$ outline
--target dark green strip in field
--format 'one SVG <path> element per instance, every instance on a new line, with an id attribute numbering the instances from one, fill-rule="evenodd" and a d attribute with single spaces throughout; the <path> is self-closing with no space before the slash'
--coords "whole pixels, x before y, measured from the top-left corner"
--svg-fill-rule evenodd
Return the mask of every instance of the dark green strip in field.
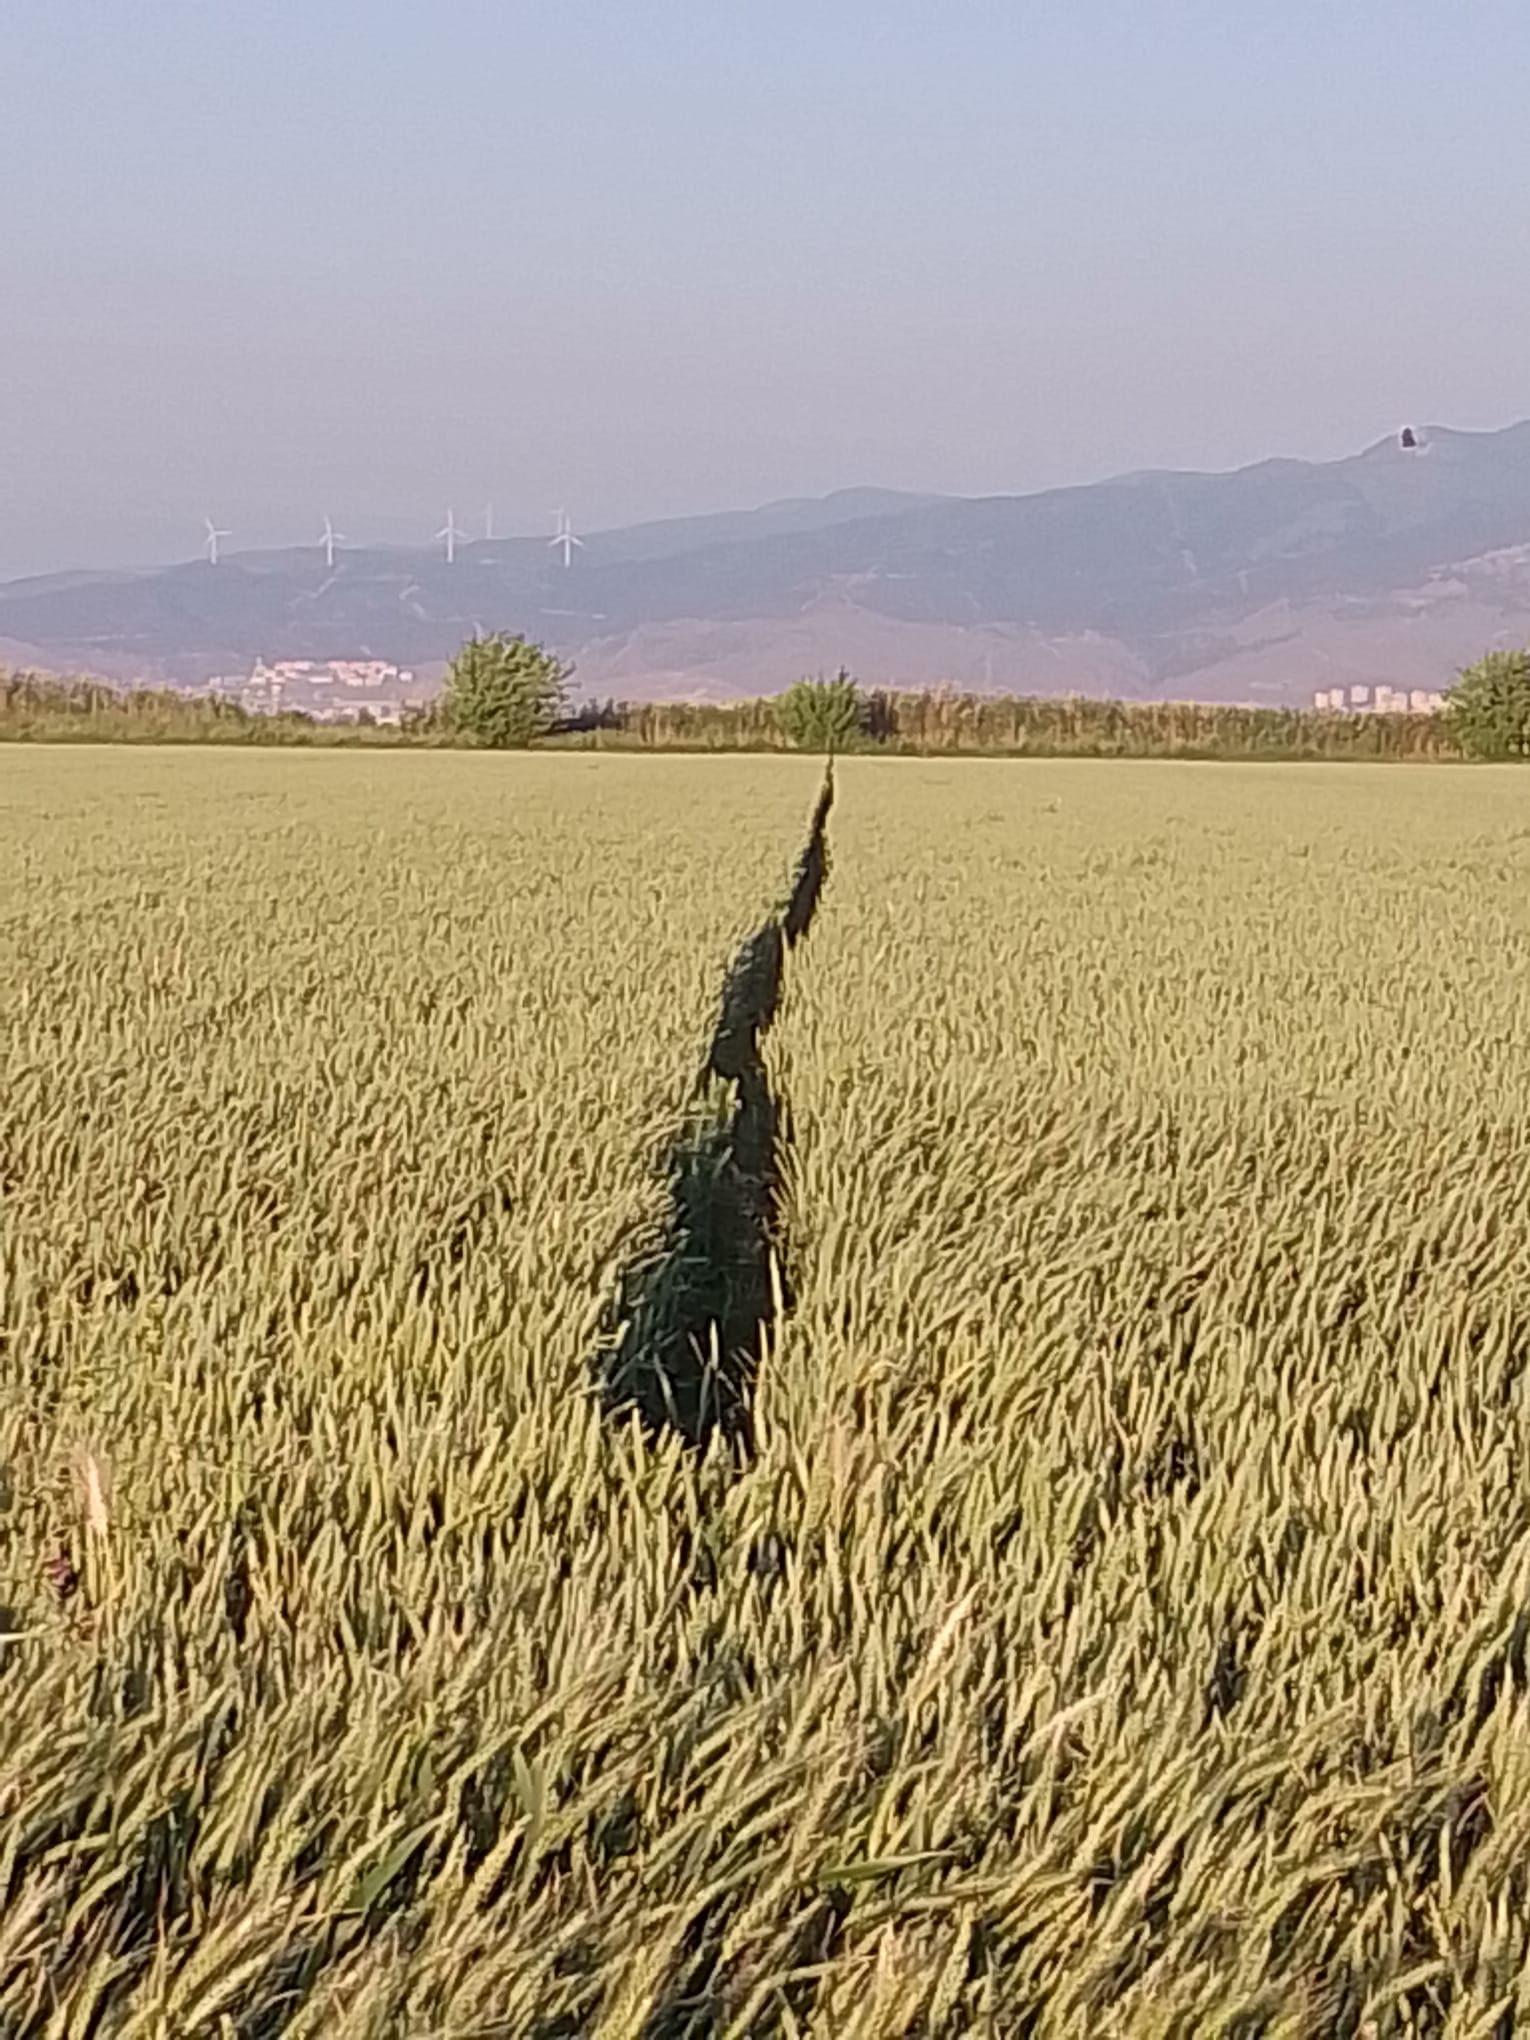
<path id="1" fill-rule="evenodd" d="M 792 1304 L 777 1252 L 782 1116 L 762 1054 L 761 1039 L 776 1017 L 783 993 L 786 955 L 810 930 L 829 870 L 827 824 L 834 793 L 832 763 L 826 773 L 788 899 L 740 948 L 725 978 L 720 1013 L 697 1091 L 701 1110 L 668 1151 L 671 1209 L 660 1248 L 625 1269 L 613 1315 L 614 1346 L 602 1357 L 602 1389 L 613 1412 L 637 1411 L 650 1431 L 672 1430 L 702 1448 L 718 1430 L 744 1456 L 753 1450 L 753 1388 L 775 1318 Z M 706 1103 L 717 1082 L 732 1088 L 727 1105 Z"/>

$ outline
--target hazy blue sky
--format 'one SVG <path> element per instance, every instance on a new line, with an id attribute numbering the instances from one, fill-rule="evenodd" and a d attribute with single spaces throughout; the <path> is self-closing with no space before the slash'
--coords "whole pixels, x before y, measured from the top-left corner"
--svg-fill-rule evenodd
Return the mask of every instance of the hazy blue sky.
<path id="1" fill-rule="evenodd" d="M 502 528 L 542 529 L 563 501 L 585 526 L 867 483 L 973 492 L 1029 489 L 1146 465 L 1229 466 L 1277 452 L 1327 458 L 1414 419 L 1482 427 L 1530 414 L 1530 8 L 1503 0 L 535 0 L 3 0 L 0 30 L 0 573 L 192 555 L 209 511 L 248 545 L 312 538 L 326 510 L 352 539 L 429 537 L 450 502 L 465 520 L 492 497 Z"/>

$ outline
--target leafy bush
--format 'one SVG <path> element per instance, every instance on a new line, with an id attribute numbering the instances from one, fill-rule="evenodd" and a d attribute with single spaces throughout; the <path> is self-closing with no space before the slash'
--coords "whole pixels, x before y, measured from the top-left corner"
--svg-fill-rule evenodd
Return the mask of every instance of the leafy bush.
<path id="1" fill-rule="evenodd" d="M 781 729 L 797 748 L 809 751 L 838 752 L 850 748 L 862 732 L 865 708 L 859 688 L 843 666 L 833 680 L 800 678 L 778 699 L 777 718 Z"/>
<path id="2" fill-rule="evenodd" d="M 498 633 L 466 642 L 450 666 L 441 701 L 441 719 L 448 729 L 490 748 L 523 748 L 548 732 L 561 712 L 566 685 L 572 671 L 546 650 L 521 636 Z"/>
<path id="3" fill-rule="evenodd" d="M 1491 652 L 1463 672 L 1447 699 L 1445 714 L 1449 728 L 1468 756 L 1484 759 L 1530 758 L 1530 650 L 1504 650 Z"/>

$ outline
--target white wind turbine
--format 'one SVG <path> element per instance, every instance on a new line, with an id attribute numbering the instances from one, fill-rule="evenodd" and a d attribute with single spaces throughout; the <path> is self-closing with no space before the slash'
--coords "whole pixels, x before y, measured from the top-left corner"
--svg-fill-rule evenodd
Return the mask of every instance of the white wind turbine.
<path id="1" fill-rule="evenodd" d="M 466 533 L 456 526 L 453 512 L 449 507 L 445 523 L 435 536 L 445 542 L 445 559 L 448 564 L 454 563 L 456 545 L 458 540 L 466 537 Z"/>
<path id="2" fill-rule="evenodd" d="M 325 550 L 327 570 L 333 570 L 336 546 L 344 542 L 344 535 L 335 530 L 330 515 L 324 517 L 324 529 L 318 542 Z"/>
<path id="3" fill-rule="evenodd" d="M 494 507 L 491 501 L 485 507 L 483 515 L 484 527 L 484 537 L 486 541 L 491 541 L 495 538 L 494 527 Z"/>
<path id="4" fill-rule="evenodd" d="M 583 541 L 575 535 L 566 510 L 560 510 L 558 514 L 558 526 L 556 536 L 549 542 L 552 549 L 562 548 L 563 554 L 563 562 L 566 569 L 571 565 L 572 553 L 574 548 L 583 546 Z"/>
<path id="5" fill-rule="evenodd" d="M 219 549 L 220 541 L 233 535 L 229 530 L 217 527 L 211 518 L 205 518 L 204 522 L 206 534 L 204 547 L 210 564 L 216 566 L 219 562 Z"/>

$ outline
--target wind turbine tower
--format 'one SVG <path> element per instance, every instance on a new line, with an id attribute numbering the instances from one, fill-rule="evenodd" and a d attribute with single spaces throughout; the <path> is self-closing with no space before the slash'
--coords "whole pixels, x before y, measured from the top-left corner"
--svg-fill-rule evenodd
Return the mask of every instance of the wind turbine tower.
<path id="1" fill-rule="evenodd" d="M 206 535 L 204 546 L 210 564 L 216 566 L 219 562 L 219 551 L 220 541 L 233 535 L 229 530 L 217 527 L 211 518 L 204 519 Z"/>
<path id="2" fill-rule="evenodd" d="M 444 541 L 446 563 L 454 564 L 456 543 L 467 535 L 455 523 L 453 511 L 449 508 L 447 512 L 445 524 L 435 536 Z"/>
<path id="3" fill-rule="evenodd" d="M 331 519 L 327 514 L 324 519 L 324 528 L 319 542 L 325 551 L 327 569 L 332 571 L 334 567 L 335 552 L 337 545 L 343 542 L 345 536 L 334 529 Z"/>
<path id="4" fill-rule="evenodd" d="M 563 562 L 566 570 L 571 564 L 573 548 L 583 547 L 583 541 L 575 535 L 566 510 L 560 510 L 558 514 L 558 524 L 556 534 L 550 542 L 550 547 L 554 549 L 562 548 L 563 554 Z"/>
<path id="5" fill-rule="evenodd" d="M 494 506 L 491 502 L 485 506 L 483 515 L 484 529 L 484 539 L 491 542 L 494 538 Z"/>

